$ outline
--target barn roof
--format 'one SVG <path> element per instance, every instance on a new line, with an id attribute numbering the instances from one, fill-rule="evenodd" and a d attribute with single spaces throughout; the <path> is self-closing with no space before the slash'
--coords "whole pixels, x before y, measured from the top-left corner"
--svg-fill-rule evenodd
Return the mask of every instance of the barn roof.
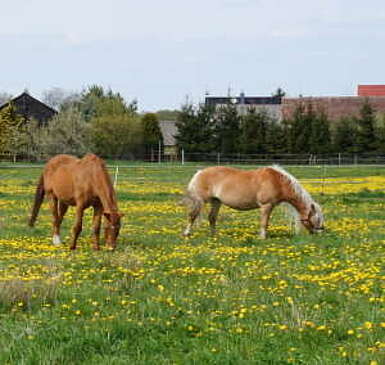
<path id="1" fill-rule="evenodd" d="M 12 99 L 6 102 L 0 106 L 0 111 L 6 107 L 11 103 L 15 106 L 17 114 L 21 115 L 28 120 L 33 119 L 38 120 L 40 125 L 46 124 L 53 116 L 57 114 L 57 111 L 39 100 L 35 98 L 28 93 L 24 91 L 23 93 Z"/>

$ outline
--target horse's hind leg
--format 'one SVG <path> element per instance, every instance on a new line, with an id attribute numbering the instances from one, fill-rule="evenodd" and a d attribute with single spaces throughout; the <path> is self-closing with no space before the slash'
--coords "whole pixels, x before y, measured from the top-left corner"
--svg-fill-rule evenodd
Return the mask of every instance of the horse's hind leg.
<path id="1" fill-rule="evenodd" d="M 261 205 L 261 214 L 260 233 L 260 237 L 263 239 L 265 239 L 267 235 L 267 229 L 271 213 L 273 208 L 273 204 L 268 203 L 268 204 Z"/>
<path id="2" fill-rule="evenodd" d="M 192 227 L 197 217 L 198 217 L 203 206 L 203 201 L 195 199 L 194 198 L 192 203 L 193 205 L 189 214 L 189 221 L 187 226 L 183 233 L 184 236 L 186 236 L 190 235 Z"/>
<path id="3" fill-rule="evenodd" d="M 80 235 L 82 228 L 82 224 L 84 208 L 81 206 L 76 206 L 76 218 L 75 223 L 72 229 L 72 242 L 70 246 L 71 251 L 72 250 L 75 250 L 78 237 Z"/>
<path id="4" fill-rule="evenodd" d="M 56 196 L 52 195 L 50 201 L 50 205 L 53 217 L 53 223 L 52 221 L 53 227 L 53 234 L 52 241 L 55 246 L 60 245 L 61 243 L 59 232 L 60 232 L 60 227 L 58 209 L 58 204 L 59 206 L 58 200 Z"/>
<path id="5" fill-rule="evenodd" d="M 208 217 L 210 225 L 211 233 L 214 234 L 216 233 L 216 223 L 219 211 L 221 206 L 221 202 L 217 199 L 213 199 L 210 201 L 211 207 Z"/>
<path id="6" fill-rule="evenodd" d="M 54 245 L 60 245 L 61 243 L 60 234 L 60 230 L 61 226 L 64 216 L 68 209 L 68 205 L 65 204 L 59 201 L 56 204 L 56 211 L 57 213 L 55 218 L 55 212 L 54 214 L 53 212 L 55 221 L 56 221 L 54 227 L 53 241 Z"/>

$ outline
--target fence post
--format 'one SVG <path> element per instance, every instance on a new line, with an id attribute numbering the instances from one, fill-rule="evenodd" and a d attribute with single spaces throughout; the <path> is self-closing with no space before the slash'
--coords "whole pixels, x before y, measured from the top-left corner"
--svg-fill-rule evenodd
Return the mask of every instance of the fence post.
<path id="1" fill-rule="evenodd" d="M 114 182 L 113 185 L 115 190 L 116 190 L 118 178 L 119 167 L 117 166 L 116 166 L 114 178 Z"/>
<path id="2" fill-rule="evenodd" d="M 220 154 L 218 151 L 217 156 L 217 165 L 220 165 Z"/>
<path id="3" fill-rule="evenodd" d="M 341 166 L 341 153 L 338 153 L 338 164 L 340 168 Z"/>
<path id="4" fill-rule="evenodd" d="M 184 149 L 182 147 L 181 154 L 181 162 L 183 166 L 185 162 L 185 160 Z"/>

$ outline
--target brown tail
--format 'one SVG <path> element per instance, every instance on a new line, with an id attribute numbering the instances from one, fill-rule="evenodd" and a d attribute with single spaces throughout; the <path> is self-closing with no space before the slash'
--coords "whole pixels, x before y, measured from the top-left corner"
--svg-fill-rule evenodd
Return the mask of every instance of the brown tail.
<path id="1" fill-rule="evenodd" d="M 41 204 L 42 204 L 45 195 L 44 186 L 44 179 L 43 174 L 42 174 L 39 179 L 38 184 L 36 188 L 34 203 L 29 220 L 28 225 L 31 227 L 33 227 L 37 218 Z"/>

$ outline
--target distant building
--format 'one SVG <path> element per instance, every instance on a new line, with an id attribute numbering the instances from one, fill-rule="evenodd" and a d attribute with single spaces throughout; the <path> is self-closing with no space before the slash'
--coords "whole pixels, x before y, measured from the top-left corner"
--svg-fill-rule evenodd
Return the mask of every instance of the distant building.
<path id="1" fill-rule="evenodd" d="M 291 118 L 298 105 L 303 104 L 307 105 L 311 104 L 315 110 L 322 110 L 328 116 L 329 120 L 337 120 L 343 117 L 348 117 L 358 115 L 363 104 L 367 99 L 377 114 L 385 114 L 385 85 L 358 85 L 356 96 L 339 96 L 317 97 L 299 97 L 265 96 L 260 97 L 250 96 L 246 96 L 242 93 L 237 97 L 206 96 L 205 103 L 216 107 L 216 108 L 231 103 L 235 105 L 241 115 L 246 114 L 249 108 L 264 109 L 273 117 L 278 121 Z"/>
<path id="2" fill-rule="evenodd" d="M 57 111 L 37 99 L 33 97 L 27 92 L 23 92 L 23 93 L 0 106 L 0 111 L 6 107 L 11 103 L 15 108 L 17 114 L 21 116 L 27 120 L 33 119 L 39 121 L 39 126 L 43 126 L 47 125 L 49 120 L 53 118 L 57 113 Z"/>
<path id="3" fill-rule="evenodd" d="M 176 125 L 176 121 L 162 120 L 160 122 L 159 120 L 159 125 L 162 135 L 163 139 L 164 151 L 164 156 L 172 160 L 176 158 L 178 154 L 178 150 L 176 141 L 175 137 L 177 134 L 178 130 Z"/>
<path id="4" fill-rule="evenodd" d="M 273 118 L 277 120 L 281 120 L 282 116 L 281 111 L 282 96 L 246 96 L 243 92 L 238 96 L 230 96 L 226 97 L 220 96 L 206 96 L 205 100 L 205 104 L 213 106 L 216 108 L 218 108 L 228 104 L 232 104 L 235 105 L 240 115 L 245 115 L 250 108 L 254 108 L 257 110 L 264 110 Z"/>
<path id="5" fill-rule="evenodd" d="M 368 97 L 369 96 L 385 96 L 385 85 L 358 85 L 357 92 L 358 96 Z"/>
<path id="6" fill-rule="evenodd" d="M 281 106 L 282 108 L 282 115 L 283 119 L 290 119 L 298 106 L 301 104 L 307 105 L 311 104 L 316 111 L 322 110 L 327 116 L 329 120 L 334 121 L 346 117 L 357 116 L 360 112 L 363 103 L 367 100 L 374 109 L 377 114 L 381 114 L 385 113 L 385 96 L 337 96 L 333 97 L 311 97 L 289 98 L 284 98 Z"/>

